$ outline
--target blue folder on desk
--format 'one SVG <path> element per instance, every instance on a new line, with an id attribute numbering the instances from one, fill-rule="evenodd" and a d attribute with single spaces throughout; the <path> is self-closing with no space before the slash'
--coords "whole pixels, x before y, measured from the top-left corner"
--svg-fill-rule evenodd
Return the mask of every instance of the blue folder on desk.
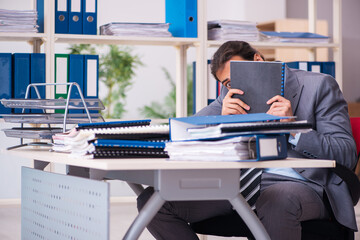
<path id="1" fill-rule="evenodd" d="M 141 141 L 123 140 L 103 139 L 99 139 L 95 141 L 94 145 L 97 146 L 117 147 L 140 148 L 165 148 L 165 142 L 157 142 Z"/>
<path id="2" fill-rule="evenodd" d="M 68 33 L 69 31 L 69 11 L 68 0 L 55 0 L 55 33 Z"/>
<path id="3" fill-rule="evenodd" d="M 271 115 L 264 113 L 255 113 L 251 114 L 227 115 L 198 116 L 187 117 L 177 118 L 169 118 L 170 134 L 170 138 L 172 141 L 195 140 L 187 131 L 188 128 L 202 127 L 221 124 L 222 123 L 245 123 L 258 122 L 275 121 L 288 118 L 286 117 L 282 117 Z"/>
<path id="4" fill-rule="evenodd" d="M 0 53 L 0 99 L 4 99 L 2 98 L 8 99 L 12 98 L 12 57 L 11 53 Z M 5 108 L 1 103 L 0 106 L 0 114 L 10 114 L 11 112 L 11 108 Z"/>

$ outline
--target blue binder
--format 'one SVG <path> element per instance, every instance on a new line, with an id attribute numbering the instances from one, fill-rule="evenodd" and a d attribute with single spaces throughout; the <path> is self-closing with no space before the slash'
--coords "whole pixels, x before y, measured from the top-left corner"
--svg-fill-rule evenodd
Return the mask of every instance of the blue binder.
<path id="1" fill-rule="evenodd" d="M 38 16 L 37 20 L 38 30 L 39 33 L 44 33 L 44 0 L 36 0 L 36 8 Z"/>
<path id="2" fill-rule="evenodd" d="M 30 54 L 28 53 L 14 53 L 13 56 L 13 70 L 14 94 L 14 98 L 20 98 L 24 100 L 27 87 L 30 83 Z M 16 113 L 21 113 L 22 109 L 18 108 L 13 110 Z M 25 109 L 25 113 L 29 113 L 29 109 Z"/>
<path id="3" fill-rule="evenodd" d="M 72 34 L 82 34 L 82 23 L 83 19 L 82 16 L 82 0 L 69 0 L 69 33 Z"/>
<path id="4" fill-rule="evenodd" d="M 83 34 L 96 35 L 97 33 L 97 0 L 82 0 L 83 24 Z"/>
<path id="5" fill-rule="evenodd" d="M 165 2 L 166 14 L 165 18 L 166 23 L 170 23 L 169 30 L 174 37 L 180 37 L 197 38 L 197 0 L 166 0 Z"/>
<path id="6" fill-rule="evenodd" d="M 331 62 L 331 61 L 329 62 L 322 62 L 322 73 L 328 74 L 332 76 L 334 79 L 335 77 L 335 62 Z"/>
<path id="7" fill-rule="evenodd" d="M 55 33 L 68 33 L 69 31 L 69 11 L 68 0 L 55 0 Z"/>
<path id="8" fill-rule="evenodd" d="M 98 98 L 98 87 L 99 83 L 98 79 L 99 57 L 98 55 L 85 55 L 84 58 L 84 63 L 85 61 L 84 68 L 84 88 L 83 92 L 85 98 Z M 96 110 L 91 110 L 88 112 L 93 113 L 97 113 L 100 111 Z"/>
<path id="9" fill-rule="evenodd" d="M 11 53 L 0 53 L 0 84 L 0 99 L 4 99 L 2 98 L 8 99 L 12 98 L 12 57 Z M 5 108 L 1 103 L 0 106 L 0 114 L 10 114 L 11 112 L 11 108 Z"/>
<path id="10" fill-rule="evenodd" d="M 98 76 L 99 56 L 97 55 L 85 55 L 84 58 L 85 63 L 84 66 L 85 66 L 84 71 L 85 72 L 84 77 L 84 97 L 87 98 L 98 98 Z"/>
<path id="11" fill-rule="evenodd" d="M 84 88 L 84 55 L 75 54 L 71 54 L 70 56 L 69 54 L 69 82 L 76 82 L 80 87 L 82 92 Z M 71 90 L 70 97 L 72 99 L 79 99 L 81 98 L 78 90 L 74 85 Z M 83 110 L 69 110 L 70 113 L 83 113 Z"/>
<path id="12" fill-rule="evenodd" d="M 275 134 L 271 134 L 267 135 L 257 135 L 255 136 L 256 140 L 256 156 L 257 160 L 268 160 L 285 159 L 287 156 L 287 143 L 286 136 L 283 134 L 279 135 Z"/>
<path id="13" fill-rule="evenodd" d="M 45 83 L 46 81 L 46 75 L 45 58 L 45 54 L 41 53 L 34 53 L 30 55 L 30 83 Z M 37 88 L 40 94 L 40 99 L 45 99 L 46 97 L 46 93 L 45 86 L 38 86 Z M 38 97 L 34 88 L 33 87 L 31 88 L 30 97 L 33 99 L 37 99 Z M 43 110 L 37 109 L 31 109 L 31 113 L 43 113 Z"/>

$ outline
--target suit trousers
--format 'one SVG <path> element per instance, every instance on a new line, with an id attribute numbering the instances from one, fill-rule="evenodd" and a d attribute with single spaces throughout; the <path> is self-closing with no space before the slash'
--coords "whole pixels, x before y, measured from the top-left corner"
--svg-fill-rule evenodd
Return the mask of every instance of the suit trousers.
<path id="1" fill-rule="evenodd" d="M 301 240 L 301 221 L 316 219 L 324 219 L 329 217 L 329 213 L 320 194 L 312 188 L 312 186 L 301 181 L 273 174 L 264 173 L 262 178 L 260 195 L 256 203 L 257 214 L 268 233 L 271 239 L 282 240 Z M 196 234 L 189 225 L 189 223 L 197 222 L 217 216 L 230 214 L 234 211 L 228 200 L 220 200 L 212 201 L 174 201 L 166 202 L 147 227 L 150 232 L 156 239 L 171 240 L 199 240 Z M 148 187 L 138 198 L 138 209 L 140 210 L 151 196 L 154 190 L 152 187 Z M 244 230 L 244 236 L 246 236 L 248 230 L 244 223 L 244 226 L 236 226 Z"/>

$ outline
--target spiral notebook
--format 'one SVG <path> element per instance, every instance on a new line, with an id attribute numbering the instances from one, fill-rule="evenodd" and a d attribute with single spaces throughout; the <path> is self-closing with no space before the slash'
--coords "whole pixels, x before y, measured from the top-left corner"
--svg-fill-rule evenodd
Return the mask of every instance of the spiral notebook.
<path id="1" fill-rule="evenodd" d="M 93 154 L 93 158 L 167 158 L 169 157 L 167 153 L 161 148 L 139 148 L 117 147 L 106 147 L 96 146 L 94 151 Z"/>
<path id="2" fill-rule="evenodd" d="M 284 96 L 285 86 L 285 63 L 281 62 L 245 61 L 230 61 L 230 70 L 231 88 L 240 89 L 245 93 L 241 95 L 236 94 L 232 97 L 238 98 L 251 107 L 248 113 L 266 113 L 271 106 L 266 104 L 268 100 L 277 95 Z"/>

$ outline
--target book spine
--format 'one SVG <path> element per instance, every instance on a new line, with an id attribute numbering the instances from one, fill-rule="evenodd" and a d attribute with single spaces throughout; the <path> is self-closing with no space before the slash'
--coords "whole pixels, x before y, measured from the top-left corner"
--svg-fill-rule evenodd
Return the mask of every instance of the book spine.
<path id="1" fill-rule="evenodd" d="M 283 61 L 282 66 L 282 72 L 281 77 L 282 75 L 281 86 L 281 96 L 284 96 L 284 91 L 285 85 L 284 87 L 285 83 L 285 64 Z"/>

